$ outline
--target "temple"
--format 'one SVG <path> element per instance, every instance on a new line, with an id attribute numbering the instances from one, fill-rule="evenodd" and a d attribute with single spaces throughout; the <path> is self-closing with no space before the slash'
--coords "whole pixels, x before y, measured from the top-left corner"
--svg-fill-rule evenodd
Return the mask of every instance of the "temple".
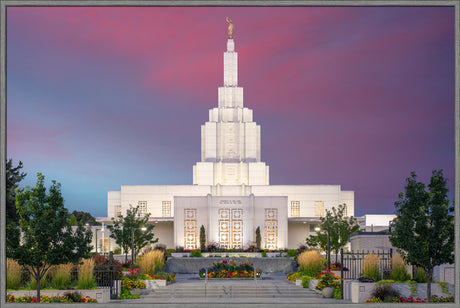
<path id="1" fill-rule="evenodd" d="M 150 213 L 150 222 L 156 225 L 154 232 L 160 242 L 169 248 L 182 247 L 186 249 L 200 249 L 199 236 L 201 226 L 205 227 L 207 243 L 214 242 L 225 248 L 244 248 L 256 241 L 256 230 L 259 226 L 262 239 L 262 249 L 273 249 L 296 248 L 311 234 L 325 212 L 339 205 L 345 205 L 347 216 L 354 215 L 354 191 L 342 191 L 341 185 L 269 185 L 269 166 L 261 160 L 261 128 L 253 119 L 253 111 L 243 105 L 243 88 L 238 85 L 238 54 L 235 50 L 235 42 L 232 35 L 233 24 L 229 21 L 229 33 L 224 54 L 223 85 L 218 88 L 218 106 L 209 111 L 209 120 L 201 126 L 201 161 L 193 165 L 193 185 L 122 185 L 120 191 L 108 191 L 107 217 L 97 219 L 105 223 L 110 223 L 112 217 L 125 214 L 131 206 L 139 206 L 140 214 Z"/>

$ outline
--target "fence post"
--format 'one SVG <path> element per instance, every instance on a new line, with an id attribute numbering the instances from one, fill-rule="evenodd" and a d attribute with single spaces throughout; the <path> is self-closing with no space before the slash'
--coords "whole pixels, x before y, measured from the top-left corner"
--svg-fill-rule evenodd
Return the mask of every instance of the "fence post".
<path id="1" fill-rule="evenodd" d="M 343 248 L 340 249 L 341 259 L 341 278 L 340 276 L 341 280 L 341 299 L 343 299 L 343 271 L 344 266 L 343 259 Z"/>
<path id="2" fill-rule="evenodd" d="M 113 254 L 112 250 L 109 254 L 109 282 L 110 294 L 110 298 L 112 299 L 114 298 L 113 293 L 113 285 L 114 281 L 113 276 Z"/>

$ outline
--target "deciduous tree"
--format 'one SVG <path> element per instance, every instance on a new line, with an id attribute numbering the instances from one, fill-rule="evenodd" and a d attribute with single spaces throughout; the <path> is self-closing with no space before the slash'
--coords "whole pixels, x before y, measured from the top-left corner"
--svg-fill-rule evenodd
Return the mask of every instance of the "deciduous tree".
<path id="1" fill-rule="evenodd" d="M 91 231 L 79 226 L 74 232 L 67 220 L 68 211 L 64 206 L 64 202 L 61 192 L 61 185 L 53 181 L 47 194 L 43 174 L 37 173 L 37 185 L 31 188 L 26 185 L 25 189 L 17 188 L 16 193 L 16 205 L 19 218 L 19 227 L 9 225 L 10 233 L 15 236 L 8 239 L 9 245 L 7 252 L 8 257 L 17 260 L 19 264 L 28 266 L 37 283 L 37 301 L 40 301 L 40 280 L 52 265 L 78 262 L 82 258 L 87 257 L 91 249 L 90 245 L 92 236 Z"/>
<path id="2" fill-rule="evenodd" d="M 327 251 L 327 229 L 329 229 L 330 235 L 330 249 L 336 253 L 336 261 L 338 252 L 348 241 L 349 236 L 354 233 L 359 231 L 359 226 L 356 219 L 352 216 L 349 217 L 345 216 L 346 205 L 339 205 L 338 210 L 333 206 L 332 211 L 326 210 L 326 216 L 321 218 L 320 231 L 317 232 L 317 235 L 312 235 L 306 239 L 306 243 L 310 246 L 315 246 L 319 245 L 323 250 Z"/>
<path id="3" fill-rule="evenodd" d="M 424 183 L 418 182 L 415 172 L 412 172 L 410 177 L 406 179 L 405 193 L 399 193 L 399 200 L 395 202 L 396 217 L 392 223 L 392 232 L 390 236 L 390 241 L 392 245 L 398 248 L 398 251 L 408 263 L 422 268 L 425 270 L 427 278 L 427 300 L 431 301 L 431 284 L 433 276 L 433 267 L 446 263 L 452 264 L 454 261 L 454 209 L 447 197 L 446 179 L 444 179 L 442 170 L 434 170 L 427 191 Z"/>
<path id="4" fill-rule="evenodd" d="M 127 210 L 126 216 L 119 215 L 116 219 L 112 217 L 112 224 L 107 226 L 111 233 L 110 237 L 114 239 L 119 246 L 122 247 L 125 252 L 125 263 L 127 259 L 127 251 L 134 247 L 134 251 L 138 251 L 148 244 L 153 244 L 158 242 L 158 238 L 154 239 L 154 235 L 153 230 L 155 225 L 148 223 L 150 213 L 146 214 L 143 216 L 138 215 L 139 210 L 139 206 L 133 207 Z M 135 254 L 132 250 L 133 258 L 132 263 L 135 259 Z"/>

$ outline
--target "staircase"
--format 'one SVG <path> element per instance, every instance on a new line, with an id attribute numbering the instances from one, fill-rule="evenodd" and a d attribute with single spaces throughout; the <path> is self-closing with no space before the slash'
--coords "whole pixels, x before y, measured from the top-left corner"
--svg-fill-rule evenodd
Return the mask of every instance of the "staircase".
<path id="1" fill-rule="evenodd" d="M 239 299 L 248 298 L 277 299 L 296 299 L 300 300 L 311 299 L 318 299 L 322 297 L 313 291 L 290 283 L 286 281 L 275 280 L 271 279 L 251 280 L 208 280 L 208 282 L 196 278 L 192 278 L 185 281 L 181 281 L 181 283 L 174 283 L 161 288 L 155 289 L 142 296 L 143 299 L 150 299 L 153 301 L 156 299 L 181 299 L 202 298 L 216 299 L 220 298 Z"/>

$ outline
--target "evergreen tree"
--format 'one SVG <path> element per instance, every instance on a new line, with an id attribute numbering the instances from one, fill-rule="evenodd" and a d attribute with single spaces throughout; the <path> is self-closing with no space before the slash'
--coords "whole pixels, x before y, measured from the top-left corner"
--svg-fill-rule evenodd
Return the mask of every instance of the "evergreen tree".
<path id="1" fill-rule="evenodd" d="M 258 226 L 256 230 L 256 242 L 257 250 L 260 250 L 261 248 L 261 238 L 260 227 Z"/>
<path id="2" fill-rule="evenodd" d="M 454 209 L 447 197 L 446 179 L 444 179 L 442 170 L 434 170 L 427 191 L 424 183 L 418 182 L 415 172 L 412 172 L 410 177 L 406 179 L 405 193 L 399 193 L 399 200 L 395 202 L 396 218 L 392 221 L 393 230 L 389 238 L 392 245 L 398 248 L 398 251 L 408 263 L 424 269 L 427 277 L 427 299 L 431 302 L 431 284 L 433 276 L 433 267 L 446 263 L 452 264 L 454 261 L 454 250 L 455 246 L 454 237 L 454 217 L 453 213 Z"/>
<path id="3" fill-rule="evenodd" d="M 40 302 L 40 280 L 47 272 L 51 266 L 72 262 L 78 262 L 82 258 L 87 257 L 91 249 L 91 242 L 92 234 L 90 230 L 85 230 L 81 225 L 74 232 L 67 219 L 68 213 L 64 206 L 64 201 L 61 194 L 61 185 L 53 181 L 48 193 L 44 184 L 44 175 L 37 173 L 37 185 L 31 189 L 27 185 L 25 189 L 17 188 L 16 193 L 16 203 L 19 220 L 19 227 L 10 225 L 7 254 L 8 257 L 17 260 L 19 264 L 28 266 L 37 282 L 37 301 Z"/>
<path id="4" fill-rule="evenodd" d="M 16 211 L 16 201 L 15 196 L 16 192 L 15 192 L 18 187 L 19 182 L 20 182 L 28 175 L 20 170 L 23 168 L 23 164 L 20 160 L 16 167 L 14 167 L 12 159 L 8 159 L 6 163 L 6 215 L 7 213 L 6 219 L 8 224 L 11 223 L 18 224 L 19 218 Z"/>
<path id="5" fill-rule="evenodd" d="M 206 237 L 205 228 L 203 224 L 200 229 L 200 247 L 201 251 L 204 251 L 206 246 Z"/>

